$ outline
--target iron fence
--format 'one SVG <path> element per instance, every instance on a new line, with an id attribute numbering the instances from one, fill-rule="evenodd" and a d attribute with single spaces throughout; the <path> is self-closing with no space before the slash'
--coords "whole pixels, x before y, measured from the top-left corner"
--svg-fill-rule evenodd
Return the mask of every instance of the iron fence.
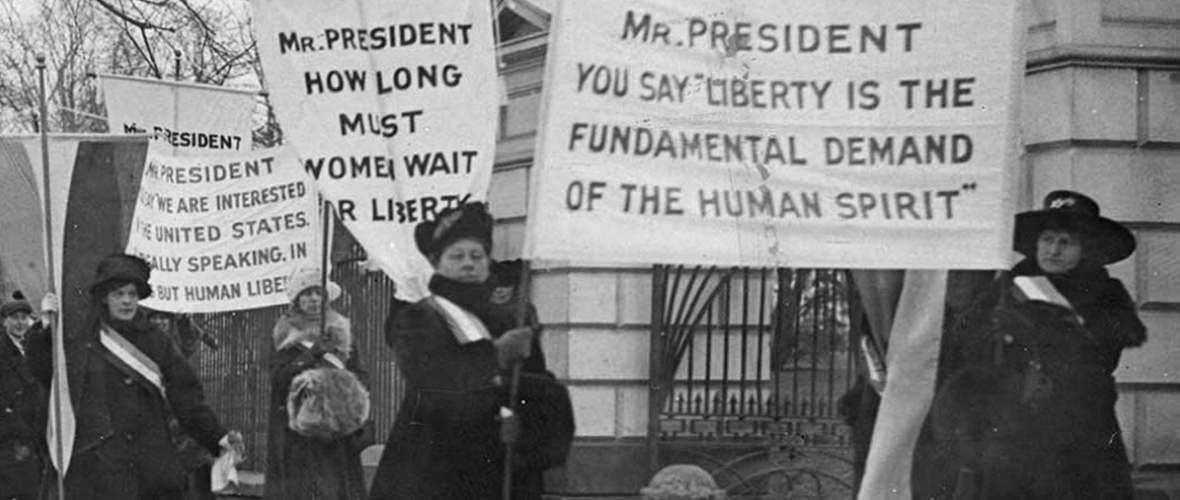
<path id="1" fill-rule="evenodd" d="M 847 435 L 835 410 L 839 397 L 855 382 L 857 325 L 851 321 L 857 304 L 848 272 L 840 270 L 778 269 L 760 268 L 715 269 L 682 268 L 657 268 L 655 305 L 659 373 L 653 373 L 660 411 L 660 436 L 664 439 L 701 438 L 730 439 L 804 436 L 809 443 L 847 444 Z"/>

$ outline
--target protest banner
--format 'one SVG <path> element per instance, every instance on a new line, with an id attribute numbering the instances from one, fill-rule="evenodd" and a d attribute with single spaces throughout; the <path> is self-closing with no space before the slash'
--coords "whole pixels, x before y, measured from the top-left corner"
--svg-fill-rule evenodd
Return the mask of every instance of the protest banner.
<path id="1" fill-rule="evenodd" d="M 526 258 L 617 263 L 661 263 L 850 268 L 994 268 L 1006 266 L 1011 256 L 1012 195 L 1017 159 L 1016 91 L 1023 75 L 1022 26 L 1015 1 L 895 0 L 867 4 L 859 1 L 606 0 L 599 2 L 561 2 L 552 20 L 537 167 L 533 171 L 525 250 Z"/>
<path id="2" fill-rule="evenodd" d="M 77 293 L 85 295 L 85 290 L 70 288 L 84 285 L 90 280 L 99 259 L 107 254 L 121 252 L 126 243 L 148 145 L 146 138 L 75 135 L 50 135 L 48 143 L 52 211 L 52 226 L 55 248 L 51 249 L 59 282 L 55 287 L 68 304 Z M 0 229 L 6 236 L 0 240 L 0 279 L 5 297 L 14 290 L 21 290 L 35 305 L 47 291 L 48 279 L 44 236 L 42 150 L 39 138 L 32 136 L 0 137 L 0 205 L 6 215 L 0 219 Z M 76 305 L 78 311 L 84 311 L 89 305 L 82 303 Z"/>
<path id="3" fill-rule="evenodd" d="M 253 112 L 255 104 L 255 92 L 218 86 L 102 74 L 100 79 L 108 113 L 109 126 L 112 133 L 133 134 L 149 134 L 160 151 L 178 155 L 189 154 L 196 156 L 236 151 L 250 151 L 252 147 Z"/>
<path id="4" fill-rule="evenodd" d="M 62 304 L 55 328 L 81 335 L 77 329 L 88 322 L 91 306 L 89 290 L 98 263 L 105 255 L 122 252 L 125 245 L 148 145 L 144 137 L 127 137 L 54 135 L 45 138 L 45 148 L 38 137 L 0 137 L 0 196 L 4 201 L 5 215 L 0 221 L 6 235 L 2 242 L 2 270 L 4 284 L 24 291 L 34 305 L 49 291 L 51 275 Z M 80 400 L 83 384 L 65 385 L 66 364 L 60 335 L 54 335 L 54 371 L 51 393 L 69 395 L 60 404 L 50 405 L 47 434 L 51 461 L 59 472 L 67 471 L 72 451 L 75 428 L 71 402 Z M 55 243 L 46 250 L 46 236 Z M 52 259 L 52 274 L 47 259 Z M 43 163 L 43 151 L 48 161 Z M 45 209 L 50 211 L 46 221 Z"/>
<path id="5" fill-rule="evenodd" d="M 484 200 L 490 181 L 498 119 L 498 86 L 489 1 L 480 0 L 448 0 L 433 2 L 394 2 L 373 0 L 328 4 L 315 0 L 254 0 L 252 4 L 257 27 L 259 50 L 276 114 L 304 167 L 369 256 L 398 285 L 398 297 L 412 300 L 424 296 L 431 268 L 415 247 L 412 233 L 415 225 L 460 202 Z"/>
<path id="6" fill-rule="evenodd" d="M 154 295 L 142 302 L 146 307 L 171 312 L 203 313 L 256 308 L 289 303 L 284 282 L 295 269 L 320 266 L 321 241 L 317 200 L 313 184 L 286 148 L 198 158 L 150 153 L 144 171 L 126 252 L 139 256 L 151 263 Z"/>

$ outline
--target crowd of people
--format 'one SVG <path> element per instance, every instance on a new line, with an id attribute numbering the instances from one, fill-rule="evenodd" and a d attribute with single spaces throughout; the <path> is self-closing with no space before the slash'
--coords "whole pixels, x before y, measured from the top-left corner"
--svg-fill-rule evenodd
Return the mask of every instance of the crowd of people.
<path id="1" fill-rule="evenodd" d="M 301 269 L 287 280 L 288 308 L 274 326 L 265 487 L 266 499 L 486 499 L 499 497 L 508 476 L 513 499 L 541 499 L 541 472 L 564 461 L 574 431 L 568 395 L 547 369 L 536 312 L 517 288 L 521 264 L 492 262 L 492 217 L 480 202 L 449 209 L 415 228 L 415 244 L 433 267 L 429 296 L 413 303 L 390 304 L 383 334 L 408 385 L 370 488 L 366 487 L 359 456 L 362 447 L 373 441 L 367 380 L 349 319 L 331 306 L 343 292 L 318 269 Z M 1014 250 L 1026 258 L 979 291 L 970 308 L 948 320 L 937 395 L 915 461 L 915 491 L 920 498 L 951 498 L 973 474 L 983 475 L 982 488 L 1014 483 L 1037 498 L 1131 499 L 1128 461 L 1114 412 L 1116 393 L 1112 375 L 1123 349 L 1142 344 L 1147 336 L 1128 292 L 1104 267 L 1129 257 L 1136 241 L 1127 228 L 1100 215 L 1097 203 L 1080 193 L 1059 190 L 1046 197 L 1044 208 L 1017 215 Z M 63 336 L 70 398 L 78 418 L 73 457 L 63 484 L 70 500 L 210 498 L 207 479 L 213 456 L 245 452 L 240 433 L 226 429 L 205 401 L 203 388 L 188 360 L 203 336 L 186 318 L 145 311 L 138 302 L 152 294 L 149 265 L 134 256 L 113 255 L 102 260 L 88 289 L 87 322 L 70 326 Z M 38 319 L 30 302 L 17 293 L 0 308 L 7 340 L 0 343 L 0 498 L 43 499 L 54 483 L 45 435 L 48 391 L 54 370 L 51 338 L 59 299 L 48 294 Z M 1053 304 L 1014 282 L 1019 277 L 1044 278 L 1064 299 Z M 995 443 L 999 422 L 1027 435 L 1053 437 L 1021 442 L 1024 451 Z M 1040 457 L 1037 466 L 1014 472 L 1007 462 L 1026 464 L 1017 455 Z M 512 411 L 523 398 L 529 410 Z M 505 475 L 506 456 L 516 465 Z M 1024 357 L 1008 352 L 1018 344 Z"/>
<path id="2" fill-rule="evenodd" d="M 414 303 L 396 302 L 391 305 L 384 334 L 409 385 L 369 494 L 359 460 L 362 447 L 374 441 L 367 382 L 349 319 L 332 307 L 343 291 L 318 269 L 299 269 L 287 279 L 288 307 L 274 326 L 270 370 L 265 499 L 497 498 L 509 477 L 514 499 L 541 499 L 541 472 L 562 462 L 574 435 L 569 396 L 547 369 L 539 342 L 540 327 L 534 309 L 516 292 L 521 264 L 492 262 L 492 219 L 483 204 L 473 203 L 446 211 L 417 228 L 417 246 L 435 268 L 430 297 Z M 216 349 L 216 341 L 185 316 L 149 310 L 139 302 L 152 294 L 150 265 L 136 257 L 119 253 L 102 259 L 85 293 L 89 300 L 84 322 L 62 331 L 68 392 L 77 422 L 72 455 L 63 482 L 67 499 L 211 499 L 210 479 L 215 456 L 246 454 L 241 433 L 227 429 L 206 402 L 204 390 L 189 360 L 202 341 Z M 0 500 L 53 498 L 58 483 L 47 440 L 49 393 L 54 375 L 53 325 L 62 305 L 56 294 L 45 295 L 37 317 L 31 303 L 18 293 L 0 309 L 8 340 L 0 343 Z M 529 398 L 529 409 L 516 412 L 510 398 Z M 555 400 L 550 404 L 535 404 L 542 395 Z M 506 456 L 516 465 L 505 475 Z M 539 406 L 555 410 L 538 415 Z"/>

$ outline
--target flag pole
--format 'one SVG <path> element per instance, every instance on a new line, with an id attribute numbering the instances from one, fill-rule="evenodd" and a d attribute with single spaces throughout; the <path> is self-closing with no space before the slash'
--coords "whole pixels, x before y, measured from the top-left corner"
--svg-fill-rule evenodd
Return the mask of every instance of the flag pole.
<path id="1" fill-rule="evenodd" d="M 516 303 L 515 318 L 517 327 L 532 326 L 529 321 L 530 286 L 531 262 L 527 260 L 522 260 L 521 270 L 514 292 Z M 515 455 L 515 440 L 511 440 L 505 443 L 505 454 L 503 475 L 502 500 L 511 500 L 513 470 L 513 463 Z M 519 404 L 518 392 L 521 373 L 521 361 L 516 361 L 512 363 L 509 390 L 509 409 L 512 416 L 519 423 L 519 419 L 516 414 Z"/>
<path id="2" fill-rule="evenodd" d="M 326 337 L 326 328 L 327 316 L 326 311 L 328 307 L 330 299 L 327 282 L 328 282 L 328 271 L 330 247 L 331 224 L 333 215 L 331 202 L 325 197 L 321 195 L 320 200 L 322 231 L 320 267 L 321 309 L 320 320 L 320 332 L 321 337 Z"/>
<path id="3" fill-rule="evenodd" d="M 40 122 L 39 126 L 41 147 L 43 194 L 43 205 L 47 274 L 48 282 L 47 291 L 52 294 L 56 292 L 56 277 L 53 250 L 53 236 L 51 210 L 50 168 L 49 164 L 47 104 L 45 74 L 46 68 L 46 57 L 39 53 L 36 58 L 40 89 Z M 54 407 L 55 423 L 58 437 L 54 443 L 59 461 L 64 463 L 64 445 L 60 435 L 62 427 L 62 410 L 61 391 L 53 391 L 52 398 Z M 65 500 L 64 483 L 64 471 L 58 471 L 56 476 L 58 500 Z M 48 327 L 51 338 L 59 336 L 57 322 L 51 318 Z M 58 312 L 49 312 L 52 318 Z M 64 342 L 64 339 L 54 339 L 59 342 Z"/>

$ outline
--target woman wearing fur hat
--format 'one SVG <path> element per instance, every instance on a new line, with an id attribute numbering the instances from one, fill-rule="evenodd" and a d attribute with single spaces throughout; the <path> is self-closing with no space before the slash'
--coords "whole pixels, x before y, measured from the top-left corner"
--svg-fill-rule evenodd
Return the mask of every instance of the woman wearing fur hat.
<path id="1" fill-rule="evenodd" d="M 369 411 L 368 394 L 362 384 L 364 373 L 354 350 L 349 320 L 327 305 L 340 295 L 340 287 L 328 281 L 326 293 L 318 269 L 296 271 L 287 281 L 287 292 L 292 301 L 289 309 L 276 323 L 273 337 L 276 351 L 271 358 L 271 400 L 265 498 L 276 500 L 319 499 L 358 500 L 364 497 L 364 483 L 358 448 L 355 444 Z"/>
<path id="2" fill-rule="evenodd" d="M 481 202 L 443 211 L 432 221 L 419 224 L 415 233 L 416 244 L 436 270 L 428 286 L 433 295 L 402 308 L 388 324 L 386 337 L 394 350 L 397 364 L 407 381 L 407 391 L 377 471 L 370 496 L 371 500 L 494 499 L 501 495 L 504 450 L 499 417 L 505 398 L 506 370 L 519 360 L 534 359 L 523 364 L 524 371 L 545 371 L 540 356 L 529 358 L 537 347 L 533 328 L 513 328 L 514 324 L 491 315 L 490 258 L 493 221 Z M 514 500 L 540 499 L 539 472 L 514 474 Z"/>
<path id="3" fill-rule="evenodd" d="M 1101 216 L 1096 201 L 1073 191 L 1053 191 L 1045 199 L 1043 209 L 1017 214 L 1014 246 L 1025 258 L 986 291 L 977 304 L 953 327 L 940 360 L 941 387 L 926 428 L 937 437 L 941 429 L 961 429 L 964 420 L 982 415 L 1001 423 L 983 426 L 994 430 L 1008 428 L 1022 437 L 991 445 L 987 452 L 971 453 L 939 451 L 915 453 L 915 498 L 950 498 L 958 470 L 946 470 L 947 456 L 993 457 L 978 464 L 992 499 L 1006 492 L 1023 498 L 1129 500 L 1132 494 L 1129 463 L 1114 409 L 1117 395 L 1113 372 L 1118 367 L 1122 349 L 1143 345 L 1147 332 L 1124 285 L 1104 268 L 1130 256 L 1137 245 L 1134 236 L 1125 226 Z M 1003 383 L 980 387 L 975 381 L 988 379 L 1012 372 L 1018 389 L 1010 394 L 1020 405 L 999 404 L 1011 388 Z M 1005 360 L 1020 360 L 1029 357 L 1011 372 L 1003 372 Z M 971 409 L 980 403 L 985 410 Z"/>
<path id="4" fill-rule="evenodd" d="M 103 500 L 182 498 L 187 484 L 187 473 L 181 464 L 168 427 L 169 408 L 185 432 L 213 454 L 230 449 L 245 453 L 240 434 L 226 431 L 205 401 L 202 385 L 190 365 L 168 337 L 148 322 L 138 302 L 151 295 L 149 263 L 131 255 L 117 254 L 103 258 L 88 289 L 90 304 L 84 320 L 65 324 L 69 331 L 64 332 L 69 394 L 77 423 L 71 461 L 65 477 L 65 498 Z M 35 373 L 47 387 L 52 377 L 51 343 L 47 334 L 30 342 L 29 359 Z M 43 309 L 57 311 L 57 297 L 43 299 Z"/>

